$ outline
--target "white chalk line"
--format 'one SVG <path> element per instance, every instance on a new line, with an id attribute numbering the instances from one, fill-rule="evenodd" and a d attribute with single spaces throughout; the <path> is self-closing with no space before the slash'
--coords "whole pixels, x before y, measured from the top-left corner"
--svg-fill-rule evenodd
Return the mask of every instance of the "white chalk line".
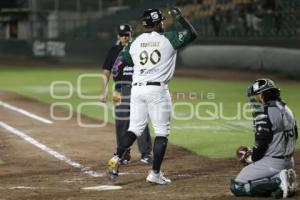
<path id="1" fill-rule="evenodd" d="M 1 127 L 11 133 L 20 137 L 26 141 L 53 156 L 59 160 L 63 161 L 68 164 L 75 168 L 80 169 L 80 171 L 93 177 L 104 177 L 106 173 L 100 173 L 90 170 L 90 167 L 86 167 L 82 165 L 79 163 L 73 161 L 65 156 L 54 150 L 39 142 L 33 138 L 22 132 L 12 127 L 5 123 L 0 121 L 0 127 Z M 20 113 L 24 115 L 37 120 L 43 122 L 47 124 L 51 124 L 54 122 L 52 121 L 47 119 L 36 115 L 25 110 L 0 101 L 0 106 L 4 106 L 3 107 Z M 122 172 L 124 173 L 119 173 L 119 175 L 139 175 L 143 173 Z M 25 187 L 21 186 L 20 188 L 16 187 L 17 188 L 8 188 L 11 189 L 30 189 L 30 187 Z M 114 106 L 111 104 L 107 104 L 108 109 L 114 110 Z"/>
<path id="2" fill-rule="evenodd" d="M 20 189 L 36 189 L 36 187 L 20 186 L 16 186 L 12 187 L 7 188 L 11 190 Z"/>
<path id="3" fill-rule="evenodd" d="M 228 129 L 221 126 L 217 126 L 205 125 L 193 125 L 185 124 L 187 125 L 172 126 L 173 129 L 183 130 L 186 129 L 204 130 L 226 130 Z"/>
<path id="4" fill-rule="evenodd" d="M 115 190 L 119 190 L 123 188 L 122 186 L 110 185 L 96 185 L 98 186 L 85 187 L 81 188 L 82 190 L 91 191 L 98 191 Z M 55 189 L 53 188 L 36 187 L 26 186 L 14 186 L 5 188 L 0 187 L 0 189 L 4 190 L 38 190 L 51 189 Z M 0 200 L 2 200 L 1 197 Z"/>
<path id="5" fill-rule="evenodd" d="M 229 126 L 222 123 L 211 121 L 207 122 L 195 123 L 187 123 L 179 125 L 172 126 L 171 128 L 176 129 L 187 129 L 204 130 L 221 131 L 228 131 L 232 129 L 232 127 L 229 127 Z"/>
<path id="6" fill-rule="evenodd" d="M 4 106 L 3 107 L 17 112 L 31 118 L 42 122 L 48 124 L 53 124 L 53 121 L 51 121 L 47 119 L 36 115 L 23 109 L 19 108 L 16 107 L 9 104 L 5 103 L 1 101 L 0 102 L 0 106 Z"/>
<path id="7" fill-rule="evenodd" d="M 223 131 L 227 131 L 225 132 L 232 131 L 236 131 L 246 133 L 248 133 L 251 128 L 251 124 L 247 121 L 240 121 L 234 122 L 226 121 L 223 123 L 212 121 L 211 121 L 205 125 L 193 123 L 188 123 L 180 125 L 170 127 L 173 129 L 182 130 L 190 129 L 191 130 L 207 130 L 216 132 Z"/>
<path id="8" fill-rule="evenodd" d="M 84 190 L 94 190 L 98 191 L 113 190 L 118 190 L 122 189 L 122 186 L 112 185 L 97 185 L 99 186 L 85 187 L 81 188 Z"/>
<path id="9" fill-rule="evenodd" d="M 79 163 L 73 161 L 65 156 L 54 150 L 39 142 L 33 138 L 22 132 L 0 121 L 0 127 L 1 127 L 6 130 L 10 133 L 18 136 L 24 140 L 37 147 L 45 152 L 46 152 L 59 160 L 64 162 L 68 164 L 73 167 L 78 169 L 84 173 L 92 177 L 102 177 L 106 174 L 96 172 L 91 170 L 90 167 L 86 167 L 82 165 Z"/>
<path id="10" fill-rule="evenodd" d="M 251 121 L 229 121 L 226 123 L 231 124 L 235 126 L 238 126 L 242 127 L 246 129 L 252 130 L 253 129 L 253 125 L 252 125 Z"/>

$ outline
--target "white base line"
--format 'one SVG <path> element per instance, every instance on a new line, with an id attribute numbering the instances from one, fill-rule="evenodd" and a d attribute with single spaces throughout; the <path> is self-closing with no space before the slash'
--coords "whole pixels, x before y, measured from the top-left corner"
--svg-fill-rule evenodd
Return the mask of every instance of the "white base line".
<path id="1" fill-rule="evenodd" d="M 20 113 L 26 116 L 37 120 L 47 124 L 53 124 L 53 122 L 49 120 L 42 117 L 36 115 L 20 108 L 18 108 L 9 104 L 5 103 L 1 101 L 0 102 L 0 106 L 2 106 L 6 108 Z"/>
<path id="2" fill-rule="evenodd" d="M 68 164 L 75 168 L 79 169 L 84 173 L 89 175 L 92 177 L 103 177 L 104 175 L 91 170 L 90 169 L 89 167 L 85 167 L 82 165 L 78 163 L 71 160 L 65 156 L 54 150 L 39 142 L 33 138 L 18 130 L 0 121 L 0 126 L 9 132 L 20 137 L 24 140 L 28 142 L 42 150 L 53 156 L 59 160 L 63 161 Z"/>

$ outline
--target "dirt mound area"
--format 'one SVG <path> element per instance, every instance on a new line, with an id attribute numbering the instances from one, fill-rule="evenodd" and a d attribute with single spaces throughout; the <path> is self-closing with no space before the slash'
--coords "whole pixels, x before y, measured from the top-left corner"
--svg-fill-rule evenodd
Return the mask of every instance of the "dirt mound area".
<path id="1" fill-rule="evenodd" d="M 162 167 L 167 177 L 173 180 L 170 186 L 157 186 L 146 183 L 145 179 L 150 166 L 146 165 L 139 161 L 136 145 L 134 145 L 132 162 L 128 165 L 121 166 L 121 174 L 117 181 L 112 182 L 105 177 L 105 166 L 107 161 L 112 155 L 115 149 L 115 139 L 114 126 L 110 124 L 101 128 L 92 128 L 80 127 L 77 122 L 78 115 L 74 115 L 71 119 L 62 121 L 52 120 L 50 116 L 50 106 L 46 104 L 12 93 L 1 91 L 0 96 L 1 105 L 0 110 L 0 157 L 0 200 L 20 199 L 70 199 L 74 200 L 97 199 L 150 199 L 207 199 L 240 199 L 232 196 L 229 189 L 230 177 L 237 174 L 242 167 L 233 159 L 211 159 L 197 155 L 186 150 L 173 145 L 168 146 L 167 155 Z M 115 190 L 93 191 L 82 189 L 86 187 L 97 186 L 104 188 L 108 185 L 121 186 Z M 63 115 L 68 115 L 67 110 L 57 107 L 54 112 Z M 295 156 L 298 175 L 299 174 L 300 154 L 298 151 Z M 100 122 L 84 116 L 84 122 L 94 124 Z M 46 123 L 31 117 L 33 114 L 53 123 Z M 14 110 L 8 106 L 4 107 L 2 103 L 19 108 Z M 21 112 L 20 108 L 29 111 L 32 115 Z"/>

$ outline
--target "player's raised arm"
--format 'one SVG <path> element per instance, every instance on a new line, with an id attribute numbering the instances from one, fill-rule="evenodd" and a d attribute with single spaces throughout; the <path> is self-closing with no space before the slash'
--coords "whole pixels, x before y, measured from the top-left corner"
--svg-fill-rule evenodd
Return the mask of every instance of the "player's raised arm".
<path id="1" fill-rule="evenodd" d="M 171 15 L 174 20 L 179 22 L 185 30 L 187 30 L 190 35 L 189 40 L 189 42 L 195 40 L 198 35 L 197 31 L 195 29 L 192 25 L 182 14 L 181 10 L 177 7 L 172 7 L 168 13 Z"/>
<path id="2" fill-rule="evenodd" d="M 192 25 L 182 14 L 179 8 L 175 7 L 172 7 L 168 13 L 169 14 L 170 14 L 175 22 L 177 22 L 182 25 L 182 30 L 180 31 L 173 31 L 165 32 L 164 34 L 169 40 L 174 48 L 174 49 L 178 49 L 183 47 L 190 43 L 191 42 L 196 39 L 197 35 L 198 35 L 195 29 Z"/>

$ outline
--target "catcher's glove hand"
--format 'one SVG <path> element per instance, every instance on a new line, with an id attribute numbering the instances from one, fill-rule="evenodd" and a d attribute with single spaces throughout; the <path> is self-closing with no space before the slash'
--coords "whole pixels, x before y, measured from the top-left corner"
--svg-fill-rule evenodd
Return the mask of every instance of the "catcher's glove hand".
<path id="1" fill-rule="evenodd" d="M 249 148 L 245 146 L 241 146 L 236 149 L 236 156 L 239 161 L 245 166 L 252 163 L 253 162 L 252 159 L 252 150 Z"/>
<path id="2" fill-rule="evenodd" d="M 182 14 L 181 10 L 177 7 L 172 7 L 168 13 L 169 14 L 171 15 L 173 19 L 177 20 L 181 18 L 182 16 Z"/>

